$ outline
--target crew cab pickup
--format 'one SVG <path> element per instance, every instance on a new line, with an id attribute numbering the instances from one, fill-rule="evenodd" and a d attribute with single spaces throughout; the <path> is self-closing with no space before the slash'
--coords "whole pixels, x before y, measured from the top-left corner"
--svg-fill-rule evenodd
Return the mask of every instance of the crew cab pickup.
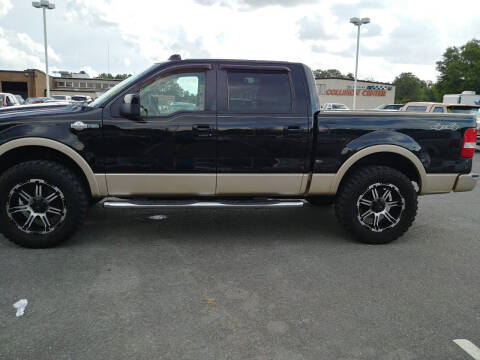
<path id="1" fill-rule="evenodd" d="M 242 207 L 299 207 L 309 203 L 313 205 L 335 204 L 335 212 L 341 224 L 361 241 L 374 244 L 390 242 L 406 232 L 416 217 L 418 195 L 468 191 L 476 187 L 477 175 L 471 173 L 477 129 L 474 116 L 433 113 L 321 111 L 313 75 L 308 67 L 300 63 L 228 60 L 175 60 L 153 65 L 143 72 L 125 80 L 87 105 L 69 104 L 44 104 L 0 109 L 0 230 L 6 237 L 22 246 L 37 248 L 58 245 L 83 223 L 90 205 L 102 200 L 105 208 Z"/>

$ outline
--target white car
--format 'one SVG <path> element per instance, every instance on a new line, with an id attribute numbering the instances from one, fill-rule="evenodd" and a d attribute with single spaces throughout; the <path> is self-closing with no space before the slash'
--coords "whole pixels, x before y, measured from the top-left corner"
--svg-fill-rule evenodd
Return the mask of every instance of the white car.
<path id="1" fill-rule="evenodd" d="M 17 99 L 13 94 L 7 93 L 1 93 L 0 91 L 0 108 L 3 107 L 11 106 L 20 105 L 19 101 Z"/>
<path id="2" fill-rule="evenodd" d="M 71 101 L 71 96 L 67 95 L 53 95 L 51 96 L 54 100 L 67 101 Z"/>
<path id="3" fill-rule="evenodd" d="M 322 106 L 322 110 L 350 110 L 345 104 L 337 103 L 327 103 Z"/>
<path id="4" fill-rule="evenodd" d="M 87 104 L 91 103 L 93 101 L 91 97 L 90 96 L 80 95 L 75 95 L 71 97 L 71 101 L 74 102 L 78 103 Z"/>

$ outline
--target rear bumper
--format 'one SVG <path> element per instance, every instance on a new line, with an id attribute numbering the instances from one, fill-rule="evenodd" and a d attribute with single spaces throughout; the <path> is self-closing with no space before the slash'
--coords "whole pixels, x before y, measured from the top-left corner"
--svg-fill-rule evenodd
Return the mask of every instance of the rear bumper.
<path id="1" fill-rule="evenodd" d="M 456 182 L 453 190 L 456 192 L 461 192 L 470 191 L 474 189 L 476 185 L 479 178 L 479 174 L 470 173 L 470 174 L 459 175 Z"/>
<path id="2" fill-rule="evenodd" d="M 426 181 L 422 184 L 421 195 L 432 194 L 437 194 L 448 193 L 452 191 L 459 192 L 463 192 L 470 191 L 474 189 L 477 183 L 479 176 L 478 174 L 471 173 L 467 174 L 427 174 Z"/>

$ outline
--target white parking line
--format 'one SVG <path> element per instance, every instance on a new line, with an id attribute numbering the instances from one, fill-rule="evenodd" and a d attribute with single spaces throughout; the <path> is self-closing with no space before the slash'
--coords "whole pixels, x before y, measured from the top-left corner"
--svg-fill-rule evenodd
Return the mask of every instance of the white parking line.
<path id="1" fill-rule="evenodd" d="M 457 339 L 452 341 L 455 343 L 471 356 L 472 358 L 476 360 L 480 360 L 480 349 L 471 342 L 469 340 L 463 339 Z"/>

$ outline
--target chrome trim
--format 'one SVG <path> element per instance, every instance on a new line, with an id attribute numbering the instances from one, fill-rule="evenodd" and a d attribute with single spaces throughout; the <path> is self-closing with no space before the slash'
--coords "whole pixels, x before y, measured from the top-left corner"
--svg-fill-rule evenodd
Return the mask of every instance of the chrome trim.
<path id="1" fill-rule="evenodd" d="M 103 203 L 104 208 L 132 208 L 145 209 L 168 208 L 269 208 L 273 207 L 277 208 L 282 207 L 302 207 L 306 203 L 302 200 L 283 200 L 267 199 L 265 200 L 233 200 L 211 201 L 170 200 L 142 200 L 108 200 Z"/>
<path id="2" fill-rule="evenodd" d="M 81 121 L 76 121 L 70 125 L 71 129 L 78 131 L 82 131 L 88 128 L 88 125 L 85 123 Z"/>

